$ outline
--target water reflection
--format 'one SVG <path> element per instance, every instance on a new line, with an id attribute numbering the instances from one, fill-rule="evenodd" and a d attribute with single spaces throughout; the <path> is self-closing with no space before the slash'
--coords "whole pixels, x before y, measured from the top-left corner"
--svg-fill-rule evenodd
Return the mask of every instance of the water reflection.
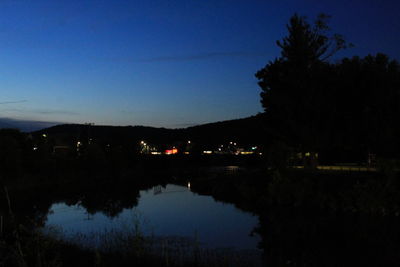
<path id="1" fill-rule="evenodd" d="M 168 176 L 164 173 L 152 176 L 147 173 L 142 176 L 136 173 L 122 177 L 78 176 L 46 184 L 41 182 L 34 188 L 27 183 L 8 187 L 12 205 L 18 224 L 39 226 L 48 225 L 56 225 L 65 230 L 65 234 L 121 229 L 131 229 L 139 219 L 141 230 L 147 234 L 156 234 L 162 241 L 164 236 L 184 236 L 199 240 L 204 247 L 234 247 L 238 249 L 253 249 L 258 245 L 265 256 L 265 263 L 272 266 L 397 266 L 400 261 L 400 218 L 396 211 L 382 215 L 369 212 L 376 207 L 397 211 L 400 201 L 398 180 L 392 180 L 389 187 L 383 178 L 348 176 L 319 177 L 281 176 L 270 179 L 265 174 L 247 173 L 241 170 L 232 175 L 226 175 L 224 171 L 219 170 L 215 173 L 188 172 L 180 175 Z M 9 222 L 7 202 L 0 202 L 0 216 L 4 217 L 4 222 Z M 388 192 L 383 194 L 383 198 L 376 197 L 373 192 Z M 182 186 L 167 184 L 179 182 Z M 252 232 L 256 233 L 255 237 L 248 236 Z M 191 177 L 189 185 L 187 177 Z"/>
<path id="2" fill-rule="evenodd" d="M 199 195 L 190 191 L 190 182 L 187 187 L 169 184 L 164 187 L 159 185 L 147 190 L 140 191 L 137 207 L 124 209 L 117 215 L 112 217 L 106 216 L 101 211 L 93 214 L 88 213 L 86 209 L 80 205 L 68 205 L 64 203 L 53 204 L 50 209 L 51 213 L 47 217 L 46 226 L 55 226 L 62 229 L 67 237 L 76 233 L 87 234 L 98 232 L 110 231 L 124 227 L 133 227 L 134 221 L 139 219 L 141 229 L 145 235 L 190 237 L 198 240 L 201 246 L 209 248 L 219 248 L 256 249 L 260 239 L 256 236 L 249 235 L 258 223 L 257 217 L 239 210 L 232 205 L 215 201 L 212 197 Z"/>

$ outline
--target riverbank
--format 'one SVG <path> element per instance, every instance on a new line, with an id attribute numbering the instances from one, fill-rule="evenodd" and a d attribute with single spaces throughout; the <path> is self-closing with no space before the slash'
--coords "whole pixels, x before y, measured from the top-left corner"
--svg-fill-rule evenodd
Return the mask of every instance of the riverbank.
<path id="1" fill-rule="evenodd" d="M 289 261 L 299 266 L 307 262 L 312 266 L 353 266 L 360 262 L 374 266 L 381 262 L 394 267 L 400 253 L 399 248 L 400 233 L 398 229 L 400 209 L 400 187 L 398 173 L 368 172 L 317 172 L 305 170 L 273 170 L 260 166 L 225 166 L 213 167 L 189 165 L 185 167 L 174 165 L 154 165 L 150 168 L 143 164 L 130 169 L 96 168 L 79 166 L 75 168 L 49 168 L 47 172 L 40 172 L 30 176 L 26 174 L 14 180 L 8 178 L 2 181 L 9 195 L 0 201 L 0 215 L 2 219 L 2 231 L 0 246 L 3 266 L 67 266 L 83 264 L 87 266 L 121 266 L 136 263 L 143 266 L 183 266 L 187 265 L 204 266 L 227 266 L 224 257 L 234 258 L 220 252 L 204 251 L 207 255 L 211 255 L 207 264 L 199 262 L 194 257 L 184 262 L 170 250 L 167 262 L 164 254 L 138 253 L 146 247 L 143 236 L 135 234 L 128 238 L 130 246 L 127 255 L 117 250 L 107 252 L 86 248 L 60 240 L 55 236 L 43 235 L 36 230 L 45 223 L 52 203 L 64 203 L 83 206 L 89 213 L 99 212 L 117 217 L 123 209 L 137 207 L 140 190 L 173 183 L 189 186 L 192 192 L 213 197 L 217 201 L 234 204 L 236 208 L 257 215 L 260 223 L 253 233 L 261 237 L 259 247 L 263 252 L 265 261 L 273 266 L 285 264 Z M 15 258 L 11 265 L 5 265 L 5 259 Z M 162 246 L 161 238 L 156 240 L 157 246 Z M 326 263 L 327 258 L 336 259 L 330 264 Z M 185 255 L 197 255 L 185 252 Z"/>

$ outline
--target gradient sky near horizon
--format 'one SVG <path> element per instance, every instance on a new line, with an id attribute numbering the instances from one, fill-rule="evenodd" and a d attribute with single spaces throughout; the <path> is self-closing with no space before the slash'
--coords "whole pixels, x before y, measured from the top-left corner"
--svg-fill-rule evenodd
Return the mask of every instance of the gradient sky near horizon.
<path id="1" fill-rule="evenodd" d="M 338 57 L 357 55 L 361 56 L 382 52 L 395 59 L 400 60 L 400 1 L 352 0 L 325 1 L 321 0 L 266 0 L 262 1 L 208 0 L 152 0 L 142 1 L 114 0 L 80 1 L 42 0 L 0 0 L 0 117 L 28 120 L 76 123 L 90 122 L 109 125 L 142 125 L 178 128 L 198 124 L 250 116 L 262 111 L 259 99 L 260 91 L 254 73 L 280 54 L 275 42 L 286 35 L 286 22 L 295 12 L 313 19 L 320 12 L 332 15 L 330 23 L 333 32 L 343 34 L 346 40 L 354 44 L 354 48 L 341 52 Z"/>

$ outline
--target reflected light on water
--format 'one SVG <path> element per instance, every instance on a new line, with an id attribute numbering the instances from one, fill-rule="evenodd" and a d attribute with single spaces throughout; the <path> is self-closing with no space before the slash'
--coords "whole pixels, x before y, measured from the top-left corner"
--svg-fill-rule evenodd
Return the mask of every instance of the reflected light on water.
<path id="1" fill-rule="evenodd" d="M 196 236 L 202 248 L 229 248 L 257 250 L 257 245 L 260 240 L 258 236 L 250 236 L 251 231 L 257 226 L 258 218 L 253 215 L 237 209 L 234 205 L 215 201 L 211 196 L 197 194 L 191 191 L 191 183 L 187 182 L 186 186 L 182 186 L 170 184 L 156 186 L 150 189 L 141 191 L 137 206 L 124 208 L 117 216 L 111 217 L 99 212 L 89 213 L 84 207 L 78 204 L 69 206 L 65 203 L 54 203 L 50 208 L 53 212 L 48 214 L 45 227 L 54 227 L 61 230 L 66 239 L 84 235 L 90 236 L 97 233 L 104 233 L 124 231 L 124 229 L 130 229 L 134 226 L 135 218 L 139 218 L 138 224 L 140 229 L 145 236 L 167 237 L 179 237 L 192 238 Z"/>

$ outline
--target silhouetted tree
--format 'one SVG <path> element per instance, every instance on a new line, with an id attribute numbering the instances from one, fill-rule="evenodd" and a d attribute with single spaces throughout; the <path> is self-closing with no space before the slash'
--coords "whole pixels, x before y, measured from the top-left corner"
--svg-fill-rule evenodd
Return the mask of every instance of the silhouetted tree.
<path id="1" fill-rule="evenodd" d="M 327 120 L 329 113 L 330 100 L 329 96 L 333 84 L 333 66 L 326 61 L 334 54 L 347 46 L 343 38 L 339 34 L 329 35 L 328 16 L 324 15 L 319 15 L 313 25 L 309 24 L 305 18 L 294 14 L 287 25 L 288 35 L 281 41 L 277 41 L 277 45 L 281 48 L 281 56 L 270 62 L 262 69 L 256 73 L 261 89 L 261 102 L 266 114 L 267 122 L 281 133 L 281 138 L 284 142 L 293 146 L 299 146 L 297 149 L 303 152 L 309 152 L 309 166 L 316 166 L 316 153 L 328 137 L 321 133 L 329 133 L 330 126 Z"/>
<path id="2" fill-rule="evenodd" d="M 398 121 L 400 117 L 400 67 L 397 61 L 391 60 L 384 54 L 378 54 L 375 56 L 369 55 L 364 58 L 354 57 L 350 59 L 346 58 L 336 64 L 337 76 L 337 84 L 335 92 L 335 106 L 333 109 L 336 113 L 332 122 L 335 126 L 336 140 L 339 140 L 342 147 L 351 147 L 365 154 L 369 152 L 377 153 L 382 157 L 393 157 L 398 156 L 400 128 Z"/>
<path id="3" fill-rule="evenodd" d="M 25 146 L 25 135 L 18 130 L 14 129 L 0 129 L 0 176 L 4 171 L 8 176 L 11 174 L 16 176 L 20 170 L 22 166 L 23 154 Z"/>

